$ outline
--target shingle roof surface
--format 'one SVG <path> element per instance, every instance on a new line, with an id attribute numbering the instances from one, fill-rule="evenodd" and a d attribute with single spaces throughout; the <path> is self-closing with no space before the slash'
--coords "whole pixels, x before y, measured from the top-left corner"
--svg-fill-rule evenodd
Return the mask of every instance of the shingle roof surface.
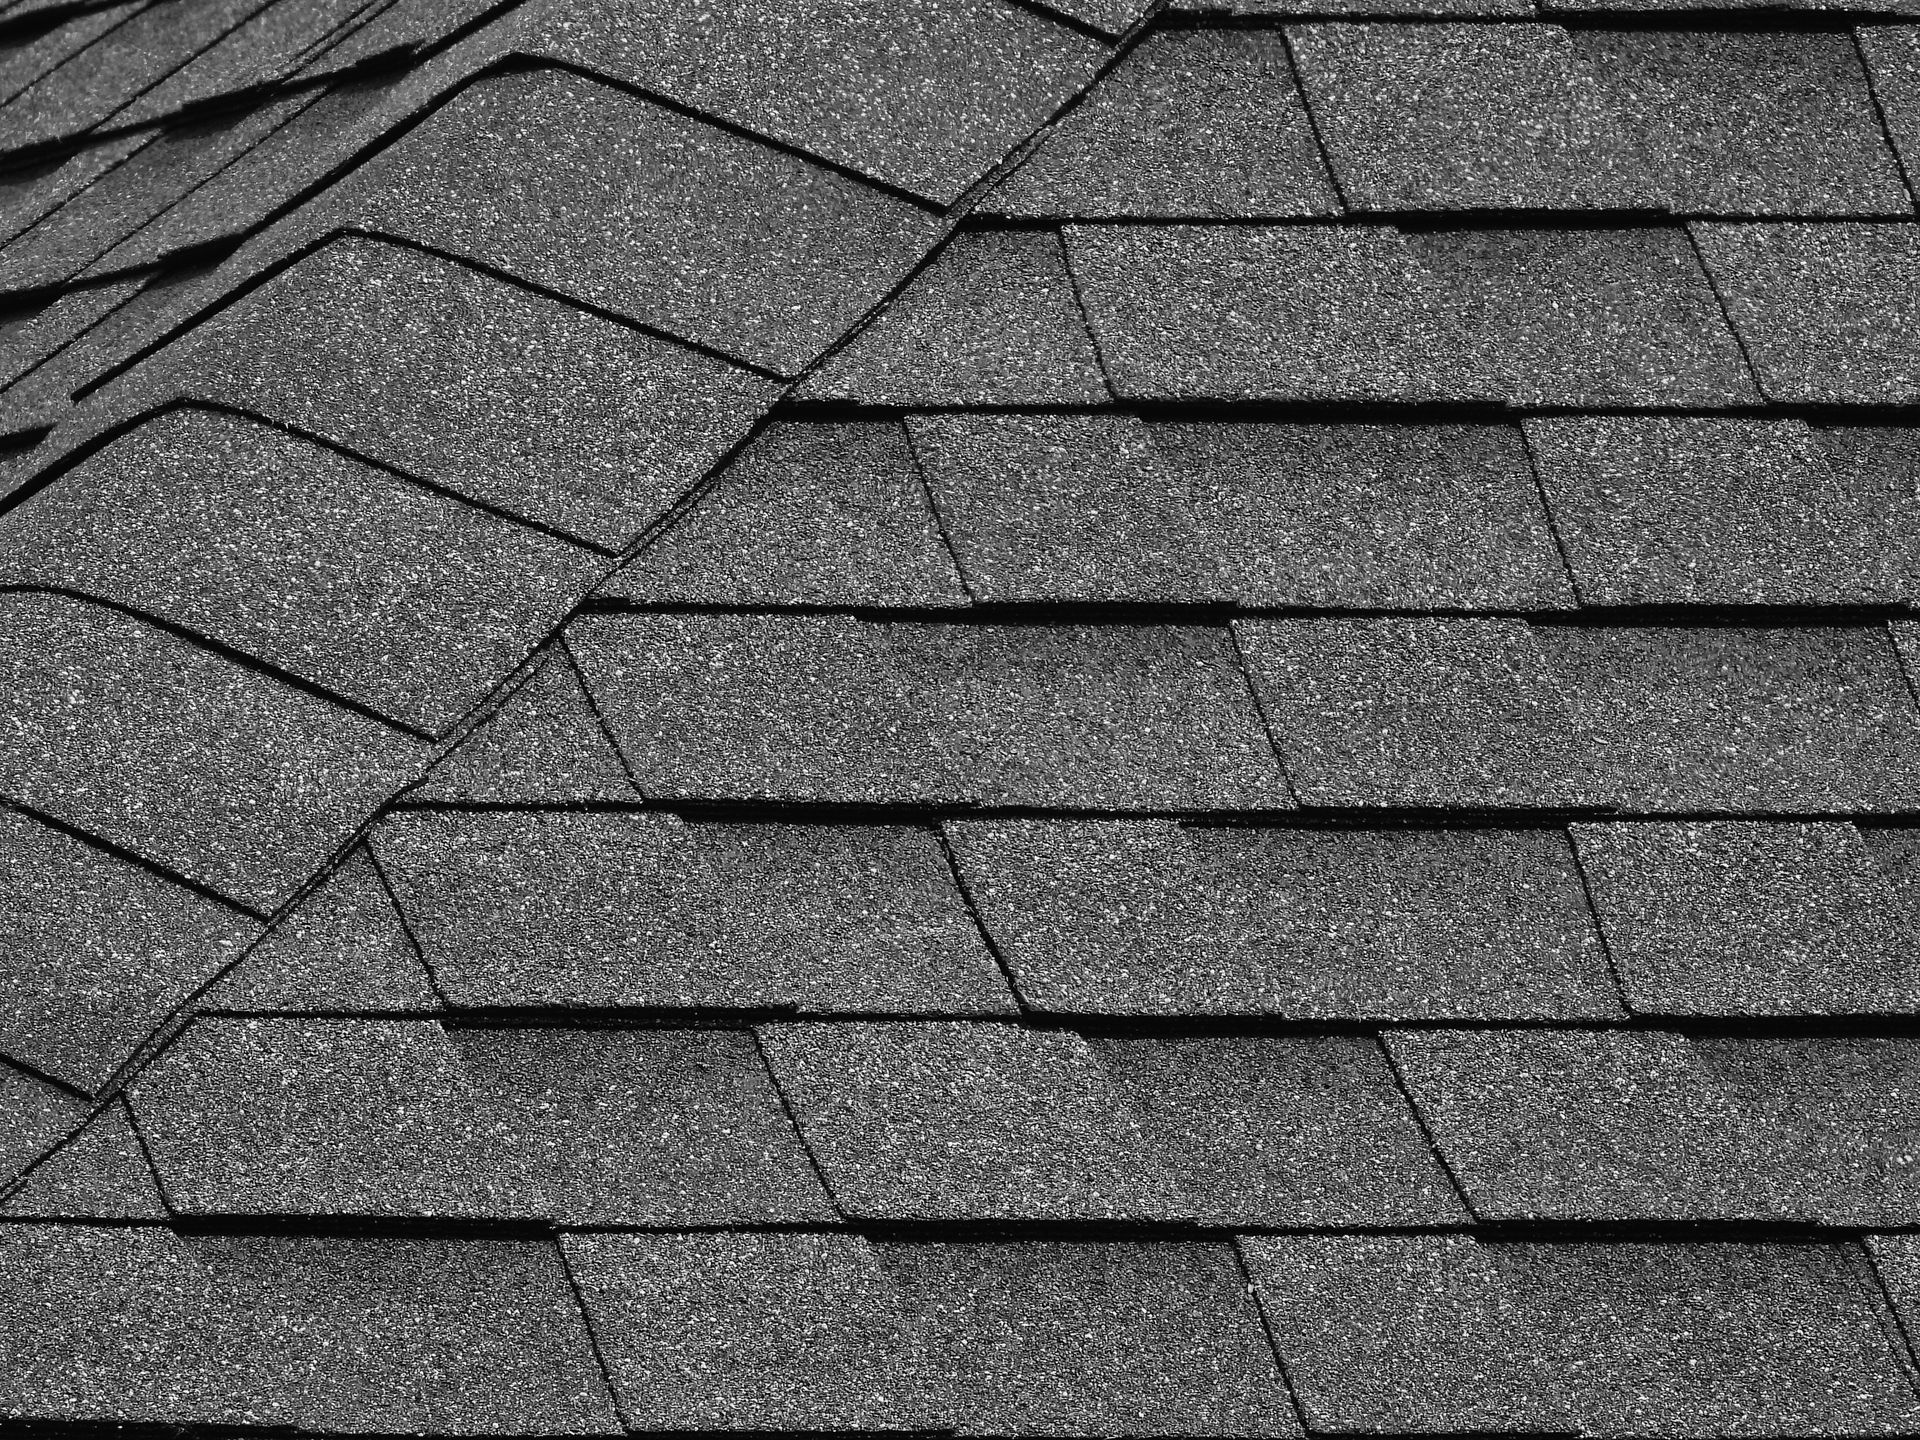
<path id="1" fill-rule="evenodd" d="M 0 1435 L 710 1435 L 1852 1437 L 1920 1434 L 1920 614 L 1919 272 L 1920 0 L 1709 6 L 1694 0 L 579 0 L 0 0 Z"/>

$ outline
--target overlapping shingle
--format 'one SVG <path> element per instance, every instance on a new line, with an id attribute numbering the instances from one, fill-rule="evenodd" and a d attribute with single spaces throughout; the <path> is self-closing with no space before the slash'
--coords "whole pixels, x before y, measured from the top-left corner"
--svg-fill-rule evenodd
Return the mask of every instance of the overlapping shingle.
<path id="1" fill-rule="evenodd" d="M 266 6 L 140 98 L 118 117 L 120 123 L 136 123 L 165 116 L 221 97 L 272 84 L 285 78 L 303 61 L 338 37 L 342 29 L 370 10 L 385 8 L 378 0 L 271 0 Z"/>
<path id="2" fill-rule="evenodd" d="M 19 1186 L 0 1202 L 0 1219 L 162 1221 L 168 1217 L 139 1138 L 134 1133 L 124 1104 L 116 1100 L 93 1116 L 81 1129 L 38 1162 Z"/>
<path id="3" fill-rule="evenodd" d="M 71 1095 L 11 1065 L 0 1063 L 0 1121 L 4 1121 L 4 1138 L 0 1143 L 0 1186 L 8 1183 L 59 1141 L 78 1129 L 86 1117 L 85 1107 Z"/>

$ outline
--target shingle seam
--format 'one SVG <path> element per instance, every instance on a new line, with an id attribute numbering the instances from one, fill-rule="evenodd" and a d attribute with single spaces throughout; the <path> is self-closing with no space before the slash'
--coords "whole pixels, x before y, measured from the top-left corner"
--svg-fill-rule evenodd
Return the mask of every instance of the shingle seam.
<path id="1" fill-rule="evenodd" d="M 614 734 L 577 658 L 567 639 L 564 624 L 557 630 L 552 649 L 557 658 L 553 663 L 565 664 L 584 697 L 588 712 L 609 750 L 615 757 L 637 794 L 643 794 L 638 778 L 628 758 L 615 739 Z M 566 625 L 578 614 L 580 607 L 576 606 L 574 612 L 567 617 Z"/>
<path id="2" fill-rule="evenodd" d="M 913 429 L 902 421 L 901 426 L 906 439 L 918 489 L 934 522 L 935 528 L 953 571 L 970 605 L 978 606 L 979 600 L 955 545 L 947 517 L 943 513 L 937 497 L 928 478 L 927 467 Z"/>
<path id="3" fill-rule="evenodd" d="M 379 857 L 377 847 L 368 843 L 365 848 L 368 862 L 384 896 L 390 906 L 405 940 L 427 981 L 429 987 L 444 1013 L 450 1007 L 450 1002 L 436 969 L 430 962 L 398 892 Z"/>
<path id="4" fill-rule="evenodd" d="M 1264 1295 L 1256 1282 L 1238 1232 L 1231 1237 L 1230 1249 L 1245 1297 L 1252 1303 L 1276 1370 L 1279 1375 L 1289 1403 L 1299 1424 L 1310 1433 L 1307 1412 L 1285 1355 Z"/>
<path id="5" fill-rule="evenodd" d="M 1592 602 L 1582 590 L 1579 578 L 1574 569 L 1555 509 L 1542 479 L 1539 459 L 1533 439 L 1528 433 L 1528 426 L 1517 426 L 1536 495 L 1569 588 L 1580 605 L 1585 606 Z"/>
<path id="6" fill-rule="evenodd" d="M 783 1117 L 790 1127 L 807 1159 L 822 1193 L 843 1218 L 847 1218 L 847 1212 L 837 1193 L 827 1170 L 816 1153 L 785 1085 L 767 1050 L 758 1024 L 749 1028 L 756 1057 L 780 1106 Z"/>
<path id="7" fill-rule="evenodd" d="M 167 866 L 102 837 L 95 835 L 22 801 L 0 798 L 0 806 L 29 817 L 75 840 L 192 891 L 202 899 L 211 901 L 236 915 L 256 920 L 266 920 L 265 913 L 247 906 Z"/>
<path id="8" fill-rule="evenodd" d="M 1432 1155 L 1470 1219 L 1478 1225 L 1484 1224 L 1486 1219 L 1475 1206 L 1473 1199 L 1439 1142 L 1435 1132 L 1417 1101 L 1399 1060 L 1391 1047 L 1376 1037 L 1376 1045 L 1399 1096 L 1420 1132 Z"/>
<path id="9" fill-rule="evenodd" d="M 1908 693 L 1913 699 L 1916 706 L 1920 706 L 1920 678 L 1916 677 L 1905 653 L 1888 625 L 1886 632 L 1887 642 L 1892 650 L 1896 667 L 1905 682 Z"/>
<path id="10" fill-rule="evenodd" d="M 991 932 L 976 898 L 968 884 L 964 872 L 944 827 L 939 825 L 935 831 L 943 859 L 957 894 L 985 948 L 997 967 L 1021 1017 L 1032 1015 L 1032 1009 L 1020 986 L 1011 962 Z"/>
<path id="11" fill-rule="evenodd" d="M 1920 205 L 1920 178 L 1914 175 L 1894 138 L 1876 70 L 1865 50 L 1857 24 L 1849 27 L 1848 34 L 1867 86 L 1868 97 L 1879 133 L 1893 159 L 1911 200 Z"/>
<path id="12" fill-rule="evenodd" d="M 1256 684 L 1236 626 L 1229 623 L 1226 628 L 1229 645 L 1249 703 L 1267 739 L 1276 766 L 1287 788 L 1287 793 L 1297 807 L 1304 808 L 1299 791 L 1292 778 L 1280 738 L 1261 693 L 1261 687 Z"/>
<path id="13" fill-rule="evenodd" d="M 1916 1395 L 1920 1395 L 1920 1348 L 1916 1347 L 1914 1335 L 1903 1318 L 1877 1262 L 1862 1238 L 1848 1247 L 1845 1256 L 1851 1278 L 1866 1291 L 1869 1303 L 1893 1345 L 1907 1380 Z"/>
<path id="14" fill-rule="evenodd" d="M 1598 941 L 1618 1001 L 1623 1011 L 1631 1015 L 1639 1013 L 1629 997 L 1623 971 L 1607 933 L 1595 896 L 1593 884 L 1578 842 L 1569 830 L 1566 840 L 1574 863 L 1574 870 L 1579 880 L 1588 920 Z"/>

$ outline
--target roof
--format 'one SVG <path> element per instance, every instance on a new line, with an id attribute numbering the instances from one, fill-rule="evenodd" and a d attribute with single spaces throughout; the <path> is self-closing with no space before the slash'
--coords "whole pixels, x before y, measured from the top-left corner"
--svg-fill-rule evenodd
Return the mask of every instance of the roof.
<path id="1" fill-rule="evenodd" d="M 710 0 L 0 0 L 0 1435 L 616 1435 L 1893 1437 L 1920 1431 L 1920 0 Z"/>

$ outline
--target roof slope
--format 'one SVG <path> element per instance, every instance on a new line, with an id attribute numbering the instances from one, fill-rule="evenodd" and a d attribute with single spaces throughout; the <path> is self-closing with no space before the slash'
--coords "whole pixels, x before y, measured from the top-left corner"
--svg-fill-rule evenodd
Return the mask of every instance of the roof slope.
<path id="1" fill-rule="evenodd" d="M 1657 0 L 0 0 L 0 1170 L 0 1433 L 503 1435 L 894 1432 L 974 1436 L 1897 1436 L 1920 1431 L 1920 216 L 1920 0 L 1728 6 Z"/>

